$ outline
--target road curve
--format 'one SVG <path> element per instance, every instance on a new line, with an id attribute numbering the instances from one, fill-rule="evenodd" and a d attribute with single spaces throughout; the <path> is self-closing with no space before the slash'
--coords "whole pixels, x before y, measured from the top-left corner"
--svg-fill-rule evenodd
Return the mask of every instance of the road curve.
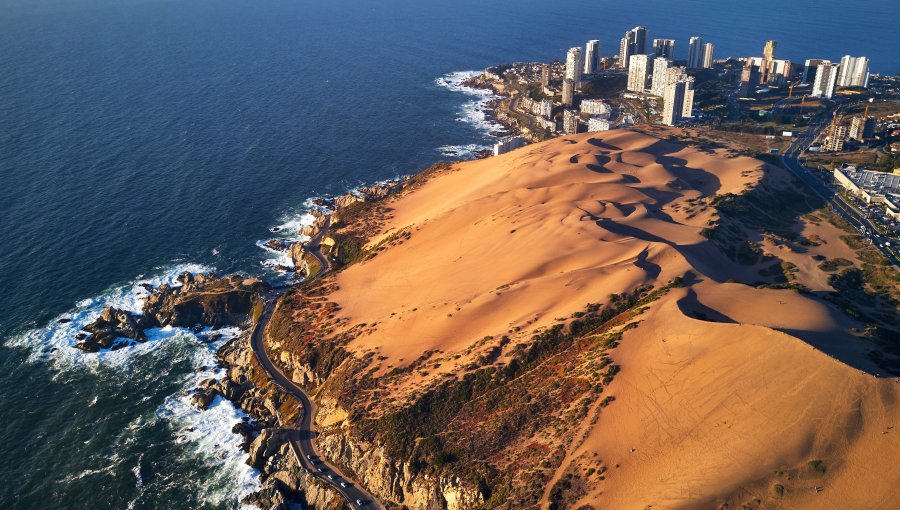
<path id="1" fill-rule="evenodd" d="M 316 409 L 314 403 L 300 386 L 295 383 L 276 366 L 269 357 L 265 347 L 265 329 L 272 315 L 278 297 L 283 293 L 285 289 L 276 289 L 264 296 L 265 307 L 251 334 L 251 348 L 258 361 L 273 382 L 283 390 L 297 399 L 302 406 L 301 420 L 294 432 L 291 447 L 297 455 L 302 467 L 312 475 L 330 486 L 342 496 L 352 509 L 381 509 L 384 507 L 371 494 L 347 477 L 338 469 L 317 453 L 313 440 L 316 436 L 314 421 Z M 330 261 L 320 253 L 319 243 L 325 234 L 325 228 L 320 233 L 308 242 L 305 248 L 321 262 L 322 269 L 307 281 L 312 281 L 319 278 L 331 269 Z M 345 488 L 341 483 L 347 484 Z"/>

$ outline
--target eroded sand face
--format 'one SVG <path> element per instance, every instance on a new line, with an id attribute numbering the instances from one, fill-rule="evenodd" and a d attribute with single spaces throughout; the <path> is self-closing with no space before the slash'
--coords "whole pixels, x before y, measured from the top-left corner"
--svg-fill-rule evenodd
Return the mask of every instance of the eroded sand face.
<path id="1" fill-rule="evenodd" d="M 349 348 L 358 354 L 377 352 L 380 373 L 436 351 L 442 362 L 428 373 L 412 374 L 395 388 L 400 397 L 439 377 L 458 373 L 477 356 L 486 336 L 510 335 L 514 343 L 527 340 L 527 333 L 617 294 L 647 283 L 659 286 L 675 277 L 686 276 L 687 286 L 653 304 L 639 327 L 628 332 L 612 357 L 623 368 L 608 390 L 617 398 L 596 423 L 586 423 L 551 483 L 585 459 L 600 458 L 609 470 L 582 500 L 599 508 L 711 508 L 726 500 L 736 508 L 757 498 L 766 506 L 793 508 L 889 508 L 892 489 L 900 484 L 900 428 L 898 381 L 862 373 L 859 368 L 874 370 L 866 355 L 868 347 L 852 333 L 859 325 L 826 303 L 788 290 L 758 289 L 729 281 L 753 281 L 758 269 L 733 263 L 699 233 L 717 214 L 707 201 L 716 194 L 744 192 L 764 172 L 760 161 L 674 145 L 636 132 L 614 131 L 561 138 L 494 158 L 465 163 L 390 204 L 393 217 L 375 244 L 406 228 L 411 238 L 337 275 L 338 291 L 331 296 L 349 324 L 375 324 L 374 329 L 352 341 Z M 824 241 L 818 250 L 831 258 L 852 256 L 829 225 L 804 226 Z M 827 278 L 800 255 L 789 255 L 812 290 L 828 290 Z M 808 460 L 823 460 L 826 473 L 808 473 Z M 772 490 L 776 483 L 786 487 L 782 496 Z M 777 245 L 764 246 L 779 256 Z"/>

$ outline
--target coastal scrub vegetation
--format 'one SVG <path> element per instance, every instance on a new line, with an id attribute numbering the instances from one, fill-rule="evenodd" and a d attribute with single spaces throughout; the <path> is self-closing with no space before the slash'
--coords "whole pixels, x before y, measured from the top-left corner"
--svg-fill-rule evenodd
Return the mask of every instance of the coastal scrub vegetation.
<path id="1" fill-rule="evenodd" d="M 353 421 L 358 437 L 382 445 L 393 458 L 408 459 L 414 474 L 454 475 L 482 488 L 489 508 L 518 494 L 522 504 L 534 504 L 536 491 L 520 491 L 515 489 L 542 481 L 562 461 L 555 447 L 544 452 L 534 438 L 550 436 L 561 439 L 578 423 L 586 418 L 594 402 L 598 410 L 614 403 L 612 394 L 599 397 L 618 371 L 607 352 L 621 341 L 623 331 L 638 326 L 631 319 L 643 312 L 648 304 L 683 282 L 677 279 L 658 289 L 646 285 L 616 296 L 605 306 L 594 302 L 565 321 L 534 333 L 529 342 L 511 346 L 507 362 L 478 367 L 458 378 L 447 379 L 421 393 L 413 402 L 372 419 L 362 412 Z M 541 410 L 548 407 L 565 410 L 557 416 L 549 416 Z"/>

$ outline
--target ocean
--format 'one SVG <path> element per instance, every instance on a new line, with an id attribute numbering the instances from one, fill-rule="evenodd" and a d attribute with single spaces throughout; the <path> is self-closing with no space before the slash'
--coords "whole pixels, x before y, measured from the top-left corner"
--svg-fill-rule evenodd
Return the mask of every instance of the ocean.
<path id="1" fill-rule="evenodd" d="M 169 0 L 0 0 L 0 399 L 0 508 L 238 508 L 240 498 L 257 486 L 256 474 L 246 464 L 230 427 L 243 416 L 229 403 L 218 399 L 207 412 L 192 410 L 184 391 L 217 372 L 213 346 L 184 329 L 154 329 L 149 342 L 110 353 L 84 354 L 72 348 L 75 332 L 108 305 L 137 310 L 146 291 L 139 284 L 169 281 L 182 270 L 248 273 L 271 279 L 285 278 L 275 267 L 284 260 L 261 245 L 268 237 L 292 234 L 307 220 L 311 197 L 343 193 L 361 185 L 414 172 L 438 161 L 467 157 L 491 144 L 493 126 L 481 111 L 487 96 L 458 85 L 475 70 L 506 62 L 561 59 L 568 47 L 599 38 L 602 54 L 613 54 L 623 31 L 641 23 L 653 37 L 677 39 L 676 57 L 685 57 L 688 36 L 699 35 L 716 45 L 716 58 L 760 54 L 766 38 L 778 39 L 778 56 L 795 60 L 866 54 L 873 72 L 900 73 L 899 5 L 893 0 L 853 3 L 756 1 L 740 4 L 701 0 L 679 2 L 575 1 L 558 4 L 534 0 L 479 2 L 472 0 L 443 1 Z"/>

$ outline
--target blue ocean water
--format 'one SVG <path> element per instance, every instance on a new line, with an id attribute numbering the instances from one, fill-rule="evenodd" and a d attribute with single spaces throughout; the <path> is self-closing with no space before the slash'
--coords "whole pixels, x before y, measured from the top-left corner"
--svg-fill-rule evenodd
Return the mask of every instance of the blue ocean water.
<path id="1" fill-rule="evenodd" d="M 761 0 L 756 2 L 577 0 L 559 4 L 536 0 L 498 1 L 332 0 L 0 0 L 0 340 L 0 440 L 0 506 L 14 508 L 230 508 L 254 484 L 253 473 L 243 466 L 229 426 L 239 415 L 224 401 L 206 413 L 191 412 L 180 392 L 202 375 L 214 374 L 212 350 L 184 331 L 160 331 L 149 345 L 99 357 L 80 355 L 68 347 L 74 328 L 105 304 L 138 307 L 138 280 L 162 281 L 184 268 L 271 274 L 265 264 L 274 256 L 256 245 L 275 225 L 297 225 L 309 196 L 340 193 L 361 184 L 409 173 L 490 142 L 489 125 L 481 121 L 474 97 L 453 90 L 454 73 L 506 62 L 562 58 L 566 48 L 599 38 L 602 54 L 614 54 L 623 31 L 641 23 L 651 37 L 676 38 L 676 57 L 685 57 L 688 36 L 700 35 L 715 44 L 717 57 L 760 54 L 765 39 L 776 38 L 780 58 L 838 58 L 845 53 L 869 56 L 873 72 L 900 73 L 900 5 L 894 0 L 843 2 Z M 76 319 L 68 325 L 55 322 L 60 317 Z"/>

